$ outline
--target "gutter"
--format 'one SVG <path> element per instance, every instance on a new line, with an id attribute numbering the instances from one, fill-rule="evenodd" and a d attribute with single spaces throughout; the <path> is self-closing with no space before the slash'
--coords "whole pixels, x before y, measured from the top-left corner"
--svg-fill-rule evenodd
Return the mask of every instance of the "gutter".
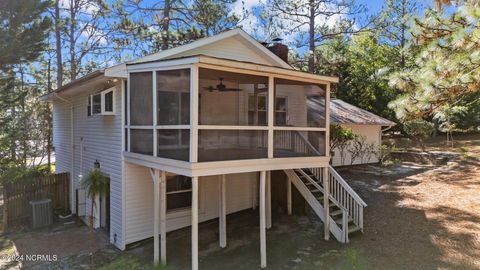
<path id="1" fill-rule="evenodd" d="M 389 126 L 385 127 L 387 128 L 381 129 L 381 131 L 382 133 L 389 130 L 390 129 L 395 125 L 391 125 Z"/>
<path id="2" fill-rule="evenodd" d="M 73 122 L 74 124 L 73 117 L 74 109 L 73 104 L 72 102 L 66 99 L 59 96 L 57 92 L 52 92 L 54 98 L 57 98 L 62 101 L 70 105 L 70 133 L 71 155 L 71 159 L 70 188 L 70 202 L 71 212 L 74 213 L 74 209 L 75 209 L 73 201 L 74 191 L 73 179 L 74 169 L 74 129 Z"/>

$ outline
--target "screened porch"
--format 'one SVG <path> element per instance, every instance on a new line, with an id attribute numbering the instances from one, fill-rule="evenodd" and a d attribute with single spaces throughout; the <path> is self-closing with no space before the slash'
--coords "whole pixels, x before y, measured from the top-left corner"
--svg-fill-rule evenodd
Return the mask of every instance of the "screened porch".
<path id="1" fill-rule="evenodd" d="M 200 64 L 188 65 L 144 70 L 140 69 L 130 71 L 125 89 L 125 152 L 154 157 L 164 160 L 177 160 L 191 163 L 242 160 L 301 158 L 308 157 L 325 157 L 327 152 L 327 116 L 326 106 L 329 83 L 300 77 L 280 75 L 274 73 L 253 71 L 237 68 Z"/>

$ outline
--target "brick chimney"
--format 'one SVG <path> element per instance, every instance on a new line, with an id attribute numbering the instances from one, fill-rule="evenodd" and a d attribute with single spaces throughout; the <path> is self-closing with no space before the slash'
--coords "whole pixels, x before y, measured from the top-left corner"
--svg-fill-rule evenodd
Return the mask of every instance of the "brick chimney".
<path id="1" fill-rule="evenodd" d="M 288 47 L 285 45 L 276 41 L 279 41 L 279 39 L 275 39 L 273 44 L 269 46 L 266 46 L 267 48 L 287 63 L 288 63 Z"/>

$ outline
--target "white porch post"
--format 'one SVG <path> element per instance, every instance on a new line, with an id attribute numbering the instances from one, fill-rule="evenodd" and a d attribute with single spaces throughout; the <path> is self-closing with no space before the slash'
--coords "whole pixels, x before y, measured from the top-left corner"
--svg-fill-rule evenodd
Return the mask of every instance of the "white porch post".
<path id="1" fill-rule="evenodd" d="M 154 226 L 153 230 L 154 244 L 154 264 L 157 265 L 159 261 L 159 212 L 160 196 L 160 192 L 159 185 L 160 183 L 157 171 L 158 170 L 150 169 L 150 173 L 153 181 L 154 197 L 154 222 L 153 226 Z"/>
<path id="2" fill-rule="evenodd" d="M 227 244 L 226 237 L 226 175 L 221 175 L 221 178 L 219 182 L 219 244 L 221 248 L 225 248 Z"/>
<path id="3" fill-rule="evenodd" d="M 324 197 L 324 207 L 325 211 L 324 234 L 325 240 L 329 240 L 330 234 L 329 212 L 329 178 L 328 180 L 329 175 L 328 171 L 328 167 L 324 167 L 323 170 L 323 177 Z"/>
<path id="4" fill-rule="evenodd" d="M 291 181 L 289 177 L 287 177 L 287 211 L 288 215 L 291 215 L 292 213 L 292 185 Z"/>
<path id="5" fill-rule="evenodd" d="M 192 203 L 191 230 L 191 239 L 192 261 L 192 270 L 198 270 L 198 191 L 199 183 L 198 185 L 199 178 L 197 177 L 192 177 Z"/>
<path id="6" fill-rule="evenodd" d="M 266 209 L 265 205 L 266 199 L 266 171 L 261 171 L 260 174 L 260 229 L 260 248 L 261 264 L 261 268 L 265 268 L 267 264 L 266 257 L 266 218 L 265 213 Z"/>
<path id="7" fill-rule="evenodd" d="M 268 171 L 266 176 L 266 228 L 269 229 L 272 227 L 271 205 L 271 171 Z"/>
<path id="8" fill-rule="evenodd" d="M 165 266 L 166 264 L 166 172 L 162 170 L 160 177 L 160 231 L 161 235 L 160 244 L 160 252 L 161 252 L 160 256 L 161 264 Z"/>

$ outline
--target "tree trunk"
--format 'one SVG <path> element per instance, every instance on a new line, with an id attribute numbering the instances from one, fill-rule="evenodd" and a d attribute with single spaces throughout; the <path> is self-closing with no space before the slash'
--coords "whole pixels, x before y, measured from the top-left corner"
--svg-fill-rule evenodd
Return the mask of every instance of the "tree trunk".
<path id="1" fill-rule="evenodd" d="M 405 67 L 405 52 L 404 52 L 406 41 L 405 37 L 407 25 L 406 24 L 406 15 L 407 17 L 406 10 L 407 0 L 402 0 L 402 16 L 401 33 L 400 48 L 401 46 L 400 57 L 401 55 L 400 64 L 400 68 L 403 70 Z"/>
<path id="2" fill-rule="evenodd" d="M 56 80 L 57 88 L 61 87 L 63 83 L 63 69 L 61 45 L 61 40 L 60 19 L 60 13 L 59 0 L 55 0 L 55 27 L 54 25 L 55 32 L 56 50 L 57 72 Z"/>
<path id="3" fill-rule="evenodd" d="M 52 125 L 51 108 L 49 104 L 47 104 L 47 109 L 46 107 L 47 113 L 47 119 L 46 117 L 48 127 L 47 130 L 47 164 L 49 173 L 51 173 L 52 172 L 51 167 L 51 151 L 52 135 L 51 137 L 52 131 Z M 49 57 L 47 68 L 47 92 L 50 93 L 52 89 L 51 84 L 51 60 Z"/>
<path id="4" fill-rule="evenodd" d="M 165 50 L 169 48 L 170 36 L 169 30 L 170 20 L 170 14 L 171 4 L 170 0 L 165 0 L 164 8 L 163 12 L 162 29 L 162 50 Z"/>
<path id="5" fill-rule="evenodd" d="M 314 53 L 315 49 L 315 2 L 314 0 L 310 0 L 309 3 L 310 14 L 309 15 L 309 53 L 308 66 L 308 70 L 311 74 L 315 72 L 315 57 Z"/>
<path id="6" fill-rule="evenodd" d="M 70 53 L 70 80 L 72 81 L 76 79 L 77 68 L 75 56 L 75 35 L 76 13 L 76 7 L 77 1 L 75 0 L 70 0 L 70 11 L 69 9 L 70 17 L 69 33 Z"/>

